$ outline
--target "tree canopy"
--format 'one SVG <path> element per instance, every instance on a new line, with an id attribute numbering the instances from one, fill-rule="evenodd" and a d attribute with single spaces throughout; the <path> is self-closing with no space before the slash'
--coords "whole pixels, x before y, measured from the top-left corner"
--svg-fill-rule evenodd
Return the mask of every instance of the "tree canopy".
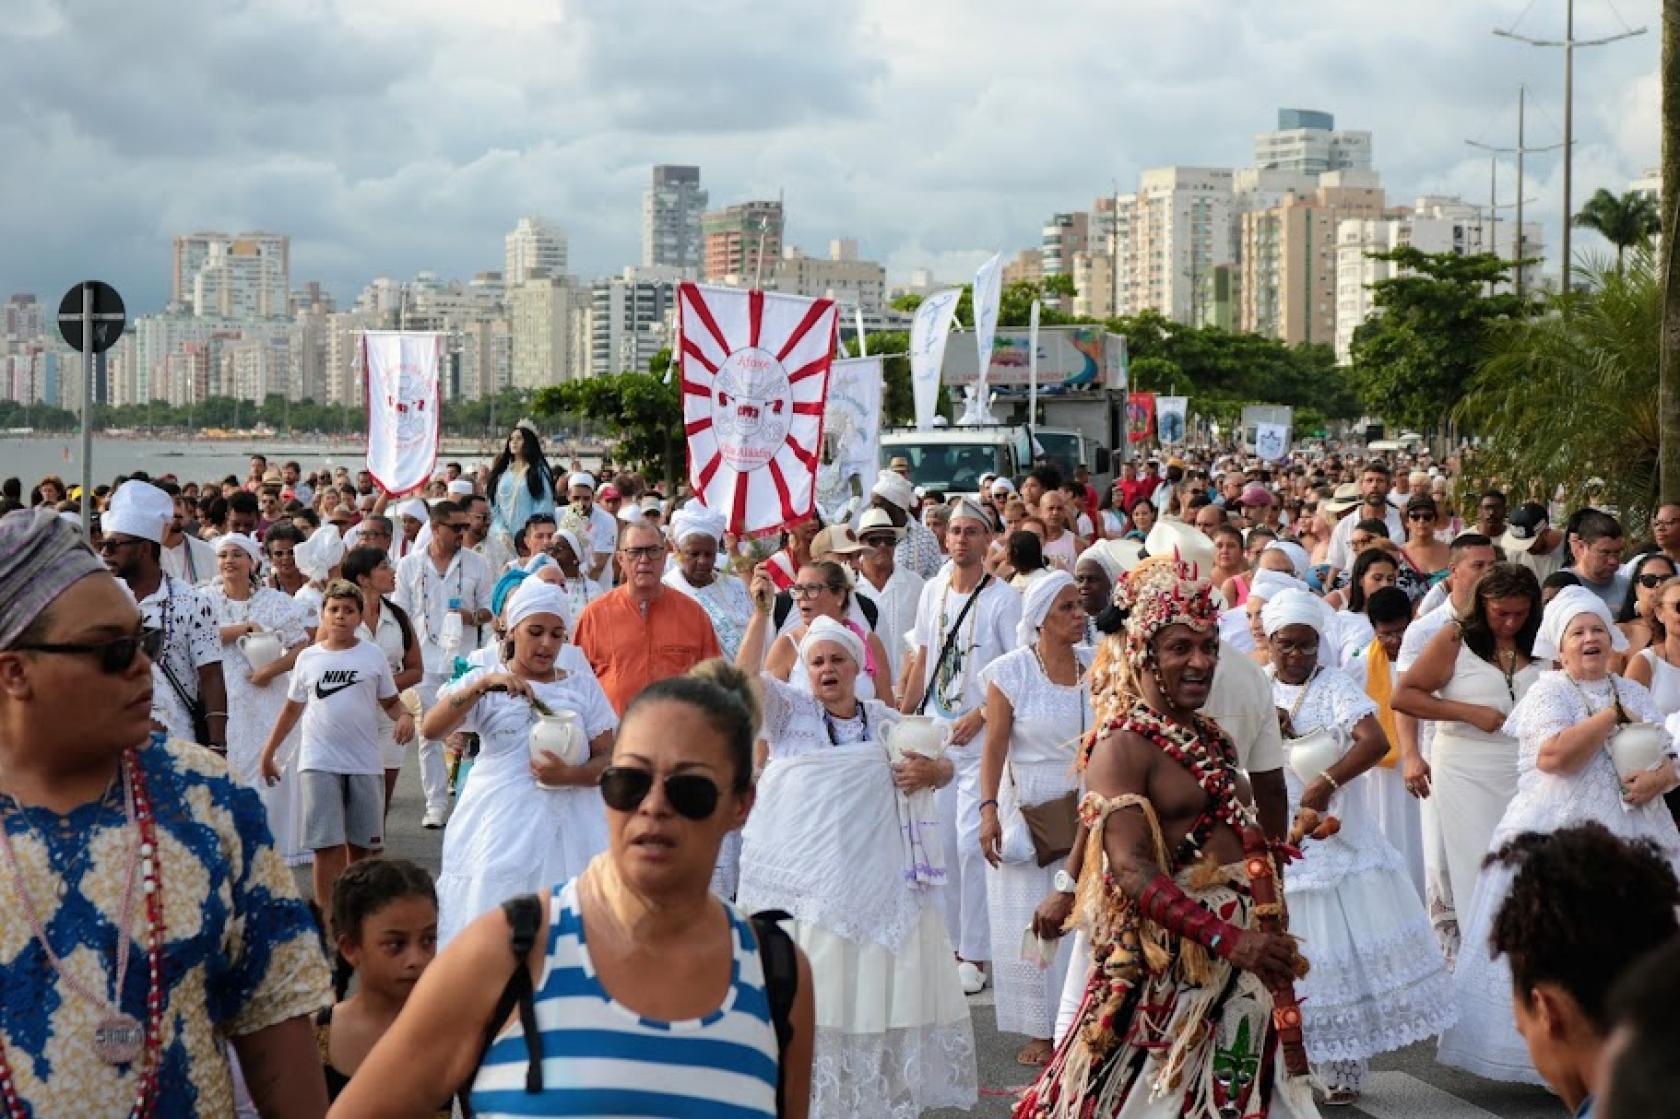
<path id="1" fill-rule="evenodd" d="M 1573 226 L 1595 230 L 1616 248 L 1616 267 L 1618 272 L 1623 271 L 1626 250 L 1647 242 L 1659 232 L 1661 223 L 1656 201 L 1648 195 L 1630 191 L 1618 197 L 1606 188 L 1599 188 L 1571 219 Z"/>
<path id="2" fill-rule="evenodd" d="M 1368 408 L 1393 423 L 1421 431 L 1432 430 L 1447 420 L 1487 353 L 1491 333 L 1498 324 L 1527 316 L 1535 305 L 1507 290 L 1489 294 L 1492 285 L 1506 282 L 1517 262 L 1505 261 L 1491 254 L 1424 253 L 1410 245 L 1370 256 L 1399 266 L 1399 273 L 1372 284 L 1373 302 L 1379 313 L 1355 329 L 1350 353 L 1353 384 Z"/>
<path id="3" fill-rule="evenodd" d="M 565 417 L 579 417 L 595 423 L 618 436 L 615 458 L 644 472 L 653 480 L 675 480 L 681 477 L 683 442 L 680 389 L 674 377 L 669 384 L 664 377 L 671 361 L 671 351 L 662 349 L 650 363 L 650 372 L 628 372 L 596 377 L 585 377 L 538 389 L 531 400 L 535 415 L 551 421 Z"/>

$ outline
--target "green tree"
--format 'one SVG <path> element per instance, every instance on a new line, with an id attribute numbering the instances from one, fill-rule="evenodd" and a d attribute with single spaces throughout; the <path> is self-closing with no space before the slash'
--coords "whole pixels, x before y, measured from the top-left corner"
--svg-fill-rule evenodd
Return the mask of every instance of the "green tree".
<path id="1" fill-rule="evenodd" d="M 1626 250 L 1646 242 L 1657 234 L 1660 228 L 1660 220 L 1655 200 L 1646 195 L 1630 191 L 1618 197 L 1605 188 L 1599 188 L 1571 219 L 1573 226 L 1595 230 L 1615 246 L 1617 272 L 1622 271 Z"/>
<path id="2" fill-rule="evenodd" d="M 578 379 L 538 389 L 531 401 L 532 411 L 541 418 L 581 417 L 600 424 L 616 438 L 615 459 L 647 473 L 650 479 L 674 481 L 681 477 L 681 460 L 686 441 L 682 432 L 680 386 L 675 375 L 668 385 L 664 376 L 672 360 L 669 349 L 660 351 L 650 364 L 650 373 L 632 372 Z"/>
<path id="3" fill-rule="evenodd" d="M 1428 254 L 1408 245 L 1370 256 L 1399 266 L 1401 273 L 1371 285 L 1377 314 L 1355 329 L 1351 349 L 1351 369 L 1355 385 L 1367 406 L 1390 422 L 1423 431 L 1440 426 L 1460 399 L 1485 354 L 1490 332 L 1498 322 L 1525 317 L 1532 306 L 1510 291 L 1487 295 L 1490 285 L 1505 281 L 1515 264 L 1491 255 Z"/>
<path id="4" fill-rule="evenodd" d="M 1641 531 L 1658 494 L 1658 352 L 1663 293 L 1649 249 L 1640 246 L 1628 257 L 1625 273 L 1606 267 L 1598 269 L 1590 286 L 1547 298 L 1547 315 L 1503 320 L 1491 326 L 1488 351 L 1455 414 L 1480 440 L 1466 467 L 1471 476 L 1507 487 L 1513 500 L 1547 500 L 1560 491 L 1568 503 L 1583 500 L 1590 479 L 1601 479 L 1604 489 L 1595 501 L 1615 507 L 1634 531 Z"/>

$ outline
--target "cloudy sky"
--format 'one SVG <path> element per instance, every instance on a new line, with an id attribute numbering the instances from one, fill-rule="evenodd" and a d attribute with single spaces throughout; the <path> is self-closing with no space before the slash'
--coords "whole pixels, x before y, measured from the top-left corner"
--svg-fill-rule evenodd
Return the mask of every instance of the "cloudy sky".
<path id="1" fill-rule="evenodd" d="M 830 237 L 851 236 L 897 280 L 918 266 L 957 280 L 992 251 L 1035 245 L 1043 218 L 1135 184 L 1139 169 L 1168 164 L 1243 166 L 1280 105 L 1332 110 L 1340 127 L 1372 130 L 1377 164 L 1392 201 L 1430 191 L 1487 200 L 1488 160 L 1463 142 L 1514 143 L 1517 85 L 1530 86 L 1529 143 L 1561 139 L 1562 56 L 1492 36 L 1496 24 L 1540 37 L 1561 37 L 1563 0 L 1412 0 L 1397 10 L 1358 0 L 916 0 L 478 0 L 0 0 L 0 295 L 29 290 L 54 301 L 69 283 L 92 275 L 116 283 L 135 314 L 167 300 L 171 235 L 200 228 L 290 233 L 294 284 L 317 278 L 346 301 L 370 278 L 429 269 L 451 278 L 502 266 L 502 237 L 522 214 L 548 215 L 569 233 L 573 271 L 596 276 L 638 261 L 640 198 L 653 162 L 698 163 L 714 205 L 785 192 L 791 242 L 820 253 Z M 1576 31 L 1584 39 L 1649 24 L 1647 35 L 1577 56 L 1575 205 L 1601 185 L 1619 192 L 1659 159 L 1658 0 L 1578 0 Z M 1561 209 L 1561 165 L 1555 153 L 1531 157 L 1526 194 L 1555 248 Z M 1506 200 L 1515 166 L 1501 171 Z"/>

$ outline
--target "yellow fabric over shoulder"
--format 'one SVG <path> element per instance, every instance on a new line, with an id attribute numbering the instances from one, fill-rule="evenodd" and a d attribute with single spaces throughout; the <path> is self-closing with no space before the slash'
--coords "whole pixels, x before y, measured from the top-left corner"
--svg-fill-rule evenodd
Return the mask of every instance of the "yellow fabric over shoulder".
<path id="1" fill-rule="evenodd" d="M 1393 676 L 1390 659 L 1379 639 L 1373 639 L 1366 651 L 1367 668 L 1365 692 L 1378 706 L 1377 717 L 1386 737 L 1388 748 L 1379 765 L 1389 768 L 1394 767 L 1399 761 L 1398 738 L 1395 715 L 1391 705 L 1393 686 Z"/>

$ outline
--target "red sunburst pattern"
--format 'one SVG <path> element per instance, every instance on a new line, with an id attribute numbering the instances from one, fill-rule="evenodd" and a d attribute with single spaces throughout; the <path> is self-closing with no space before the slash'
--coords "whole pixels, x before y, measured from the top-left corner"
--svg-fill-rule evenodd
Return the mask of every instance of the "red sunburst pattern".
<path id="1" fill-rule="evenodd" d="M 837 311 L 833 301 L 684 283 L 679 288 L 678 312 L 679 364 L 691 486 L 706 506 L 726 511 L 730 532 L 746 537 L 766 535 L 809 516 L 813 510 L 824 410 L 837 326 Z"/>

